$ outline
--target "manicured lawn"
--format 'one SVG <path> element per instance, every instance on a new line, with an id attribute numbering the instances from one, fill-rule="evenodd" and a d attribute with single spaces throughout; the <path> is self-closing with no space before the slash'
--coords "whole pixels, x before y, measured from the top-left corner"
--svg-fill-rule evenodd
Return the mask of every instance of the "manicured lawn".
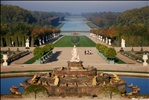
<path id="1" fill-rule="evenodd" d="M 24 64 L 31 64 L 35 62 L 36 60 L 36 58 L 34 57 L 23 63 Z"/>
<path id="2" fill-rule="evenodd" d="M 127 64 L 125 62 L 120 59 L 116 57 L 114 60 L 115 60 L 115 63 L 122 64 Z"/>
<path id="3" fill-rule="evenodd" d="M 63 38 L 58 41 L 53 45 L 56 47 L 73 47 L 73 43 L 71 41 L 71 37 L 73 36 L 64 36 Z M 85 36 L 79 36 L 80 40 L 79 44 L 75 46 L 80 47 L 95 47 L 96 44 L 91 40 L 87 37 Z"/>

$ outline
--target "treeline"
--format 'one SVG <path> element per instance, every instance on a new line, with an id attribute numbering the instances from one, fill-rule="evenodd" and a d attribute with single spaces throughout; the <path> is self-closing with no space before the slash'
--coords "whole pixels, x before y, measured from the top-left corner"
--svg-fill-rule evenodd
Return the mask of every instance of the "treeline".
<path id="1" fill-rule="evenodd" d="M 91 13 L 87 13 L 82 15 L 86 17 L 87 21 L 88 20 L 100 27 L 100 28 L 96 29 L 98 30 L 93 29 L 90 31 L 96 34 L 98 34 L 104 37 L 107 37 L 112 39 L 112 41 L 113 45 L 118 46 L 120 46 L 120 43 L 122 38 L 126 40 L 126 46 L 149 46 L 149 38 L 148 40 L 149 34 L 149 6 L 145 6 L 147 7 L 138 8 L 137 10 L 137 8 L 130 10 L 125 11 L 120 13 L 110 12 Z"/>
<path id="2" fill-rule="evenodd" d="M 10 23 L 12 24 L 20 22 L 25 22 L 29 24 L 44 25 L 49 25 L 49 24 L 53 26 L 55 26 L 60 22 L 58 21 L 63 21 L 65 16 L 69 16 L 70 15 L 69 13 L 53 12 L 49 12 L 33 11 L 29 11 L 19 7 L 20 6 L 16 6 L 6 5 L 1 4 L 1 23 Z"/>
<path id="3" fill-rule="evenodd" d="M 85 16 L 88 21 L 90 21 L 96 25 L 100 27 L 109 26 L 110 26 L 116 23 L 116 19 L 119 13 L 111 12 L 101 12 L 97 13 L 98 12 L 94 13 L 87 13 L 82 15 Z"/>
<path id="4" fill-rule="evenodd" d="M 1 43 L 0 45 L 5 47 L 6 46 L 25 46 L 25 42 L 27 38 L 29 39 L 31 47 L 32 46 L 34 46 L 36 40 L 40 41 L 38 40 L 44 41 L 44 43 L 47 42 L 46 38 L 51 38 L 57 34 L 60 33 L 60 29 L 54 27 L 58 26 L 60 21 L 64 20 L 65 16 L 68 15 L 69 15 L 69 13 L 51 12 L 46 12 L 34 11 L 34 12 L 26 10 L 17 6 L 5 5 L 1 4 L 1 16 L 0 14 L 1 22 Z M 39 45 L 39 43 L 36 44 Z"/>
<path id="5" fill-rule="evenodd" d="M 146 7 L 131 9 L 133 10 L 129 10 L 122 12 L 103 12 L 89 13 L 85 13 L 81 14 L 89 21 L 93 21 L 91 22 L 98 26 L 101 27 L 117 25 L 122 25 L 131 26 L 133 24 L 143 24 L 147 25 L 145 24 L 149 25 L 149 6 L 144 6 Z"/>

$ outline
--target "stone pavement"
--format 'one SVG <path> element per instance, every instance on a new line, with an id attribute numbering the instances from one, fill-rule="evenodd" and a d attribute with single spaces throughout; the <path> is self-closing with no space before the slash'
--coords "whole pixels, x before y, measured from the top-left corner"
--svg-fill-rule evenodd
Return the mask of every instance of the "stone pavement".
<path id="1" fill-rule="evenodd" d="M 83 62 L 84 67 L 90 66 L 94 66 L 95 67 L 99 70 L 109 70 L 126 71 L 136 71 L 145 72 L 149 72 L 149 65 L 147 66 L 143 66 L 142 64 L 132 61 L 128 58 L 127 57 L 123 57 L 123 54 L 122 56 L 118 54 L 119 58 L 127 62 L 128 64 L 108 64 L 104 59 L 99 56 L 97 51 L 95 47 L 77 47 L 80 58 Z M 53 53 L 52 57 L 48 59 L 46 64 L 12 64 L 6 67 L 1 65 L 1 72 L 13 71 L 17 71 L 34 70 L 54 70 L 52 69 L 56 67 L 60 67 L 62 66 L 67 67 L 67 60 L 68 62 L 71 58 L 71 53 L 72 47 L 65 47 L 61 48 L 59 47 L 55 47 L 53 51 Z M 85 55 L 84 52 L 86 50 L 91 50 L 93 54 L 91 55 Z M 94 41 L 97 41 L 91 37 L 88 38 L 90 38 Z M 34 47 L 33 47 L 29 49 L 32 50 L 33 50 Z M 129 64 L 131 63 L 133 63 L 134 64 Z M 26 58 L 21 58 L 24 59 Z M 98 42 L 100 42 L 99 40 Z M 14 49 L 13 47 L 12 49 Z"/>

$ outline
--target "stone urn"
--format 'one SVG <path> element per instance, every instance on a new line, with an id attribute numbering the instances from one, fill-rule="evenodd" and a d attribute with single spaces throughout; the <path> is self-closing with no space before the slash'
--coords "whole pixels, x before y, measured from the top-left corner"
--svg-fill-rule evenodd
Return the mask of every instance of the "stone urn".
<path id="1" fill-rule="evenodd" d="M 147 66 L 148 65 L 146 61 L 148 60 L 148 55 L 146 54 L 144 55 L 143 55 L 142 59 L 144 60 L 143 65 L 143 66 Z"/>
<path id="2" fill-rule="evenodd" d="M 3 58 L 4 62 L 3 61 L 3 66 L 8 66 L 7 60 L 8 58 L 7 54 L 3 54 Z"/>

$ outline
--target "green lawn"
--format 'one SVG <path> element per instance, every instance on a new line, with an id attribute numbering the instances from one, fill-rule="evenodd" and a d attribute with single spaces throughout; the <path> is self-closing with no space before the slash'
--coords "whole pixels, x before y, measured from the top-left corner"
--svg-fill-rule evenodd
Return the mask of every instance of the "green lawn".
<path id="1" fill-rule="evenodd" d="M 34 57 L 23 63 L 24 64 L 31 64 L 35 62 L 36 60 L 36 58 Z"/>
<path id="2" fill-rule="evenodd" d="M 65 36 L 62 38 L 53 45 L 56 47 L 73 47 L 73 45 L 71 41 L 71 37 L 73 36 Z M 80 40 L 79 44 L 75 46 L 80 47 L 95 47 L 96 44 L 91 40 L 87 37 L 85 36 L 79 36 Z"/>

